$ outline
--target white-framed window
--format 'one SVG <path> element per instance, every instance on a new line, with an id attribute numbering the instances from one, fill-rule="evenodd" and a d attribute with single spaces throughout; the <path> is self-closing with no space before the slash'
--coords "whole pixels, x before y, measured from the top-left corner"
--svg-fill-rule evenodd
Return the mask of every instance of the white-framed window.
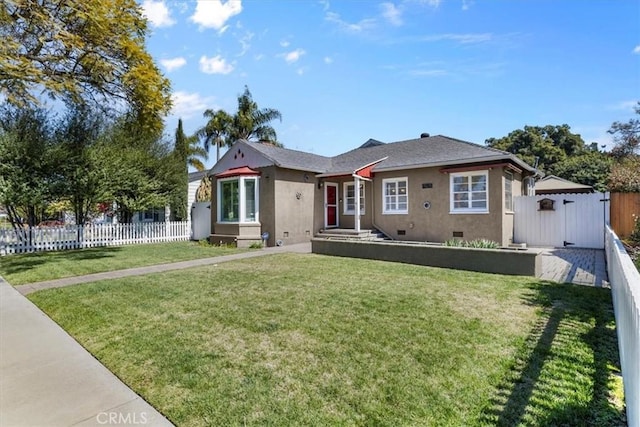
<path id="1" fill-rule="evenodd" d="M 256 176 L 242 176 L 218 180 L 217 186 L 218 210 L 218 222 L 241 223 L 249 223 L 258 222 L 259 204 L 258 179 Z"/>
<path id="2" fill-rule="evenodd" d="M 349 215 L 354 215 L 356 202 L 355 195 L 355 182 L 346 182 L 343 184 L 344 198 L 344 206 L 343 210 L 344 214 Z M 363 215 L 365 214 L 365 192 L 363 183 L 361 181 L 360 186 L 360 214 Z"/>
<path id="3" fill-rule="evenodd" d="M 382 184 L 383 214 L 408 214 L 408 177 L 403 177 L 401 178 L 397 178 L 383 179 Z"/>
<path id="4" fill-rule="evenodd" d="M 506 171 L 504 176 L 505 178 L 504 196 L 505 206 L 505 210 L 509 211 L 513 211 L 513 173 Z"/>
<path id="5" fill-rule="evenodd" d="M 488 171 L 475 171 L 456 173 L 450 174 L 450 209 L 451 213 L 485 213 L 489 212 L 488 195 Z"/>

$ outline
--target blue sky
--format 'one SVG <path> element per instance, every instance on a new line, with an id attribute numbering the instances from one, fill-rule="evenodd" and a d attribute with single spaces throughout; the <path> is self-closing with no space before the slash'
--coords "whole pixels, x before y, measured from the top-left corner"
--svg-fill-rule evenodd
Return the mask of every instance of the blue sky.
<path id="1" fill-rule="evenodd" d="M 238 96 L 247 84 L 259 106 L 280 109 L 284 119 L 274 124 L 280 141 L 288 148 L 332 156 L 354 148 L 371 138 L 388 142 L 418 137 L 423 132 L 446 135 L 482 144 L 489 137 L 500 137 L 526 125 L 568 124 L 588 142 L 611 143 L 606 131 L 614 120 L 626 121 L 633 116 L 633 107 L 640 98 L 640 1 L 591 0 L 587 1 L 449 0 L 340 1 L 270 0 L 220 1 L 139 0 L 150 23 L 149 51 L 173 85 L 174 109 L 166 122 L 168 135 L 172 135 L 181 116 L 188 134 L 204 124 L 203 111 L 209 108 L 235 112 Z"/>

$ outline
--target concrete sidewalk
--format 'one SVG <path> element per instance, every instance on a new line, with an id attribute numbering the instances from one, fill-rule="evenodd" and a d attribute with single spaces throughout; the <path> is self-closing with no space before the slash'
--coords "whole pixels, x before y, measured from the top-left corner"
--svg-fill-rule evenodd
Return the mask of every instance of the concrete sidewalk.
<path id="1" fill-rule="evenodd" d="M 0 427 L 27 426 L 85 426 L 128 425 L 171 426 L 170 422 L 107 369 L 60 327 L 22 295 L 44 289 L 67 286 L 99 280 L 111 279 L 193 267 L 284 252 L 310 253 L 310 244 L 300 244 L 266 249 L 225 256 L 131 269 L 38 283 L 14 288 L 0 277 Z"/>
<path id="2" fill-rule="evenodd" d="M 0 278 L 0 426 L 97 426 L 107 424 L 169 426 L 173 425 L 108 370 L 61 328 L 5 281 Z"/>

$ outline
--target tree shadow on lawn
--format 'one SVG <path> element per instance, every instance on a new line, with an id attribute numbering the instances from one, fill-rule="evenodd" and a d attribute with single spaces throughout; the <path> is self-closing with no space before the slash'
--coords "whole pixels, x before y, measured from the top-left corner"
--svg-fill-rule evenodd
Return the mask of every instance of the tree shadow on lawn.
<path id="1" fill-rule="evenodd" d="M 614 314 L 609 290 L 576 285 L 547 282 L 531 283 L 530 288 L 533 292 L 526 299 L 526 303 L 540 308 L 541 316 L 497 387 L 491 400 L 480 416 L 480 425 L 513 426 L 517 425 L 610 426 L 626 425 L 624 410 L 617 409 L 609 385 L 611 377 L 619 374 L 620 368 Z"/>
<path id="2" fill-rule="evenodd" d="M 112 245 L 111 247 L 101 247 L 85 249 L 72 250 L 49 252 L 43 252 L 27 254 L 8 255 L 1 258 L 1 270 L 8 274 L 14 274 L 26 271 L 38 266 L 57 263 L 63 261 L 71 261 L 69 262 L 88 260 L 94 260 L 112 257 L 123 248 Z"/>

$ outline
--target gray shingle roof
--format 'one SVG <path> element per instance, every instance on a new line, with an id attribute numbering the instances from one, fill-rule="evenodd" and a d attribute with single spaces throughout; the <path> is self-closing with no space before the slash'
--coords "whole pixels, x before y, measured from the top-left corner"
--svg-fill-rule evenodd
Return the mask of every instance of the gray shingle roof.
<path id="1" fill-rule="evenodd" d="M 374 167 L 373 172 L 392 169 L 467 163 L 502 159 L 515 159 L 513 155 L 507 152 L 440 135 L 358 148 L 332 158 L 332 168 L 327 173 L 351 172 L 367 164 L 386 158 Z M 522 164 L 522 162 L 516 159 L 517 163 Z"/>
<path id="2" fill-rule="evenodd" d="M 320 174 L 350 174 L 369 164 L 380 161 L 373 169 L 374 172 L 387 170 L 450 165 L 490 161 L 509 160 L 526 170 L 535 171 L 532 167 L 517 158 L 511 153 L 440 135 L 387 143 L 371 139 L 361 146 L 355 149 L 331 158 L 306 152 L 277 147 L 273 145 L 261 143 L 247 143 L 256 150 L 279 167 L 314 172 Z"/>
<path id="3" fill-rule="evenodd" d="M 319 173 L 327 171 L 331 166 L 331 158 L 315 154 L 278 147 L 270 144 L 258 143 L 250 143 L 252 148 L 260 152 L 266 157 L 273 161 L 275 165 L 284 168 L 303 170 Z"/>

